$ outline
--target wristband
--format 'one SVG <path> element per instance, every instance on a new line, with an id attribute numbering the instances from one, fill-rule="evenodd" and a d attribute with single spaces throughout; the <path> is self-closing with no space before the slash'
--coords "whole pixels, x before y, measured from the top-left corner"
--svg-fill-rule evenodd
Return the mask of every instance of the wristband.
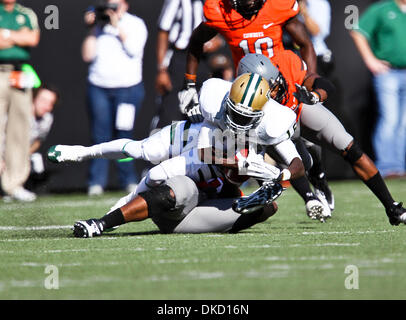
<path id="1" fill-rule="evenodd" d="M 319 103 L 320 102 L 322 101 L 321 94 L 320 93 L 316 91 L 312 91 L 313 96 L 314 95 L 317 95 Z"/>
<path id="2" fill-rule="evenodd" d="M 192 80 L 190 81 L 196 82 L 196 80 L 197 76 L 192 74 L 185 73 L 185 78 L 188 80 Z"/>
<path id="3" fill-rule="evenodd" d="M 283 169 L 281 173 L 281 178 L 282 176 L 281 180 L 284 181 L 290 180 L 291 176 L 291 174 L 290 170 L 286 169 Z"/>

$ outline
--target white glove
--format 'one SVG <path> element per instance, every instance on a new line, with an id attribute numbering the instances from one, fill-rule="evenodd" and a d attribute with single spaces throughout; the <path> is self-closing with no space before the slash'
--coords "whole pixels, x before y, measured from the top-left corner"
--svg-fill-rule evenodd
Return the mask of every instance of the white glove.
<path id="1" fill-rule="evenodd" d="M 188 106 L 190 109 L 190 105 L 198 104 L 198 96 L 195 82 L 191 81 L 185 83 L 185 88 L 181 90 L 178 94 L 179 102 L 180 102 L 179 106 L 181 114 L 186 114 Z"/>
<path id="2" fill-rule="evenodd" d="M 254 152 L 249 152 L 248 156 L 244 157 L 239 151 L 236 156 L 238 161 L 239 175 L 246 175 L 260 180 L 269 181 L 278 180 L 281 174 L 280 169 L 270 164 L 266 163 L 262 155 L 258 154 Z"/>

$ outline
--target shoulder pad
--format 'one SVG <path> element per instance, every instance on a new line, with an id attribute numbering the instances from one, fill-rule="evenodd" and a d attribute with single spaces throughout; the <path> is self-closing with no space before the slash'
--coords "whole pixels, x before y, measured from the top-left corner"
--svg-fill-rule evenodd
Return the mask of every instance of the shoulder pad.
<path id="1" fill-rule="evenodd" d="M 199 98 L 200 107 L 203 117 L 209 121 L 215 121 L 217 114 L 221 111 L 222 103 L 225 97 L 231 89 L 232 83 L 218 78 L 211 78 L 203 83 L 200 91 Z"/>
<path id="2" fill-rule="evenodd" d="M 269 100 L 264 107 L 264 116 L 261 122 L 264 127 L 266 135 L 270 138 L 277 138 L 291 131 L 296 122 L 296 113 L 289 108 L 280 104 L 273 100 Z"/>

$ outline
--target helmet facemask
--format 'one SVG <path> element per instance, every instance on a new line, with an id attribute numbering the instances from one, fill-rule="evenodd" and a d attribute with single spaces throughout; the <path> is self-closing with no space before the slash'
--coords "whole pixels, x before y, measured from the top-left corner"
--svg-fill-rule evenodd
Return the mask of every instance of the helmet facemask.
<path id="1" fill-rule="evenodd" d="M 284 78 L 280 72 L 279 75 L 274 79 L 269 79 L 270 90 L 271 94 L 270 93 L 271 98 L 281 104 L 285 104 L 287 102 L 288 98 L 288 91 L 287 84 Z"/>
<path id="2" fill-rule="evenodd" d="M 248 108 L 239 103 L 235 104 L 229 97 L 226 100 L 227 107 L 225 114 L 225 123 L 228 128 L 229 129 L 236 134 L 244 134 L 251 129 L 254 129 L 258 125 L 261 120 L 263 115 L 263 111 L 251 111 L 249 107 Z"/>

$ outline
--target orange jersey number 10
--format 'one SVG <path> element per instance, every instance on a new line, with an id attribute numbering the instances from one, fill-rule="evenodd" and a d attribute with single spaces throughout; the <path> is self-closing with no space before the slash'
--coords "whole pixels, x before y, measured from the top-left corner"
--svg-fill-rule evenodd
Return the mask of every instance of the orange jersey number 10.
<path id="1" fill-rule="evenodd" d="M 245 55 L 251 53 L 263 54 L 264 55 L 270 57 L 268 58 L 272 58 L 274 54 L 273 47 L 273 40 L 268 37 L 264 37 L 266 38 L 261 38 L 257 39 L 254 43 L 254 48 L 251 47 L 249 42 L 247 41 L 249 40 L 243 40 L 239 43 L 239 47 L 243 49 Z"/>

